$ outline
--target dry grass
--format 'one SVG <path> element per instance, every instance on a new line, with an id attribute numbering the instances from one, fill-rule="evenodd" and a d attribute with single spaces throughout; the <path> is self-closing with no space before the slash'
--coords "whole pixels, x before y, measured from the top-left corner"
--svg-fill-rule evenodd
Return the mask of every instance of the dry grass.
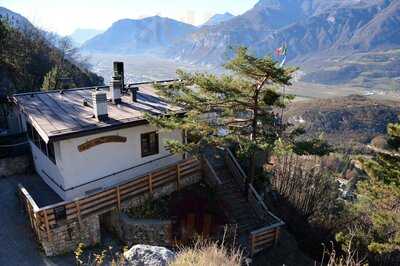
<path id="1" fill-rule="evenodd" d="M 327 266 L 366 266 L 368 265 L 365 260 L 366 259 L 360 259 L 357 252 L 352 250 L 352 242 L 351 240 L 346 250 L 344 250 L 344 254 L 342 256 L 338 256 L 336 252 L 333 247 L 333 242 L 331 250 L 326 250 L 324 246 L 324 252 L 322 261 L 320 265 L 321 266 L 325 265 L 324 264 L 323 263 L 325 259 L 326 256 L 328 261 L 326 265 Z"/>
<path id="2" fill-rule="evenodd" d="M 232 266 L 240 266 L 242 261 L 242 253 L 238 250 L 229 250 L 222 245 L 216 243 L 208 242 L 197 242 L 195 246 L 191 248 L 183 248 L 177 255 L 176 259 L 170 266 Z"/>

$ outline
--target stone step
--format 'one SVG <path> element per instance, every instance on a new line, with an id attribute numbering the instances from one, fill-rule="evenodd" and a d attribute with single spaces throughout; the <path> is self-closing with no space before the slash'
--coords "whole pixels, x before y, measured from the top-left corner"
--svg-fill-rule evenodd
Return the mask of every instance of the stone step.
<path id="1" fill-rule="evenodd" d="M 221 186 L 217 189 L 218 191 L 229 192 L 234 192 L 239 193 L 244 197 L 243 193 L 241 192 L 243 191 L 240 187 L 227 185 L 228 186 Z"/>
<path id="2" fill-rule="evenodd" d="M 239 225 L 238 232 L 241 233 L 245 233 L 243 232 L 249 233 L 254 230 L 258 229 L 257 225 L 251 224 L 245 224 L 240 226 Z"/>
<path id="3" fill-rule="evenodd" d="M 242 193 L 238 192 L 237 193 L 229 191 L 224 192 L 226 193 L 220 192 L 220 195 L 224 198 L 222 199 L 227 199 L 232 200 L 236 202 L 243 202 L 248 204 L 248 202 L 246 198 L 245 197 L 244 198 Z"/>
<path id="4" fill-rule="evenodd" d="M 252 219 L 249 219 L 245 217 L 242 218 L 235 218 L 235 221 L 238 223 L 239 227 L 248 226 L 257 227 L 258 224 L 260 224 Z"/>
<path id="5" fill-rule="evenodd" d="M 259 218 L 247 213 L 239 213 L 239 212 L 235 214 L 232 213 L 232 217 L 238 220 L 245 221 L 249 221 L 253 223 L 259 223 Z"/>

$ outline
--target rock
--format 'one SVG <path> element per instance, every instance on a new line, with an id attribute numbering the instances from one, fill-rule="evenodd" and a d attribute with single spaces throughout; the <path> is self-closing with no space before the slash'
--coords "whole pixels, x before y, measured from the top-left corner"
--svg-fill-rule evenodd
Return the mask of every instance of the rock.
<path id="1" fill-rule="evenodd" d="M 128 265 L 137 266 L 166 266 L 175 259 L 175 253 L 168 249 L 163 247 L 152 246 L 146 245 L 135 245 L 129 250 L 124 253 L 124 256 Z"/>

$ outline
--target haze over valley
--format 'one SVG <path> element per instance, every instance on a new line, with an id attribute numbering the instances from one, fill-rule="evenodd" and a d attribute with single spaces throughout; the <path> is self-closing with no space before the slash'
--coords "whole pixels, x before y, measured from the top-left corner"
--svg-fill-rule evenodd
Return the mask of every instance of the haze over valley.
<path id="1" fill-rule="evenodd" d="M 84 56 L 95 72 L 108 80 L 111 72 L 112 61 L 118 60 L 126 62 L 128 80 L 138 81 L 175 78 L 176 69 L 181 68 L 191 71 L 207 71 L 217 73 L 223 73 L 222 65 L 231 58 L 236 48 L 244 45 L 257 56 L 275 56 L 275 50 L 285 44 L 288 46 L 287 65 L 300 68 L 293 89 L 296 95 L 308 97 L 326 97 L 358 93 L 365 95 L 388 98 L 399 94 L 400 78 L 400 2 L 391 0 L 348 0 L 342 1 L 320 0 L 260 0 L 256 5 L 242 14 L 234 15 L 228 12 L 214 15 L 202 24 L 197 26 L 166 17 L 154 16 L 137 19 L 121 18 L 105 30 L 79 28 L 68 36 Z M 6 9 L 1 9 L 0 14 L 7 16 L 14 13 L 14 27 L 34 27 L 27 19 Z M 311 95 L 307 91 L 308 87 L 318 89 Z"/>
<path id="2" fill-rule="evenodd" d="M 303 82 L 295 86 L 297 94 L 302 95 L 301 90 L 306 84 L 311 83 L 310 87 L 318 87 L 318 92 L 313 96 L 342 95 L 357 93 L 389 98 L 399 93 L 400 81 L 400 1 L 366 0 L 350 0 L 342 1 L 312 0 L 280 1 L 261 0 L 251 9 L 241 15 L 217 14 L 206 23 L 197 27 L 166 18 L 154 17 L 137 20 L 119 20 L 103 33 L 82 44 L 83 51 L 95 54 L 91 61 L 97 69 L 99 62 L 104 62 L 108 56 L 98 59 L 105 53 L 125 55 L 151 55 L 150 59 L 130 57 L 126 57 L 129 62 L 128 70 L 144 77 L 164 77 L 165 71 L 156 71 L 150 75 L 152 62 L 158 70 L 156 57 L 171 60 L 167 67 L 173 72 L 175 66 L 190 69 L 221 69 L 221 65 L 232 57 L 235 47 L 246 46 L 255 54 L 261 56 L 270 55 L 274 56 L 274 50 L 284 44 L 288 46 L 288 65 L 299 67 L 298 80 Z M 140 63 L 129 61 L 141 59 L 146 67 L 139 67 Z"/>

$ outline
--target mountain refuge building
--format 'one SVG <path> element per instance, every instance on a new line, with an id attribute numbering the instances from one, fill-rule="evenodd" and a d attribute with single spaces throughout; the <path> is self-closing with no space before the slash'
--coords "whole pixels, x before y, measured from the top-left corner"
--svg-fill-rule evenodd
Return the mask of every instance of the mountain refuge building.
<path id="1" fill-rule="evenodd" d="M 230 149 L 218 150 L 215 154 L 186 158 L 185 154 L 173 154 L 166 147 L 166 140 L 171 139 L 186 143 L 186 133 L 182 130 L 162 131 L 148 123 L 147 114 L 163 116 L 172 113 L 184 116 L 185 112 L 181 107 L 171 105 L 158 95 L 153 82 L 124 84 L 123 63 L 115 62 L 114 67 L 114 76 L 109 86 L 16 94 L 12 98 L 16 120 L 21 132 L 26 132 L 35 169 L 40 177 L 32 176 L 32 185 L 26 187 L 20 183 L 17 192 L 24 207 L 35 237 L 48 257 L 74 251 L 81 242 L 87 247 L 101 243 L 101 232 L 108 231 L 115 233 L 125 243 L 143 243 L 174 247 L 192 238 L 197 234 L 221 236 L 226 224 L 235 225 L 251 256 L 275 245 L 279 238 L 280 227 L 285 223 L 269 211 L 258 192 L 250 184 L 247 201 L 244 194 L 246 175 Z M 175 195 L 175 208 L 171 210 L 168 219 L 145 219 L 141 217 L 129 217 L 127 211 L 143 205 L 147 201 Z M 205 187 L 213 188 L 219 200 L 214 202 L 209 201 Z M 208 211 L 207 204 L 213 204 L 213 208 L 222 206 L 219 217 Z M 192 197 L 196 193 L 204 194 L 204 197 Z M 170 83 L 172 79 L 156 83 Z M 200 201 L 206 205 L 200 206 Z"/>
<path id="2" fill-rule="evenodd" d="M 164 115 L 171 111 L 184 113 L 180 108 L 172 106 L 165 102 L 157 95 L 152 83 L 143 83 L 124 85 L 123 72 L 113 78 L 110 86 L 91 88 L 84 88 L 56 91 L 23 93 L 14 95 L 13 100 L 16 104 L 19 122 L 22 130 L 27 132 L 36 171 L 47 184 L 65 201 L 93 194 L 138 176 L 144 175 L 150 171 L 174 164 L 183 159 L 181 155 L 172 154 L 165 148 L 165 140 L 172 139 L 183 141 L 183 133 L 178 130 L 174 132 L 161 132 L 156 128 L 150 125 L 145 118 L 145 113 Z"/>

